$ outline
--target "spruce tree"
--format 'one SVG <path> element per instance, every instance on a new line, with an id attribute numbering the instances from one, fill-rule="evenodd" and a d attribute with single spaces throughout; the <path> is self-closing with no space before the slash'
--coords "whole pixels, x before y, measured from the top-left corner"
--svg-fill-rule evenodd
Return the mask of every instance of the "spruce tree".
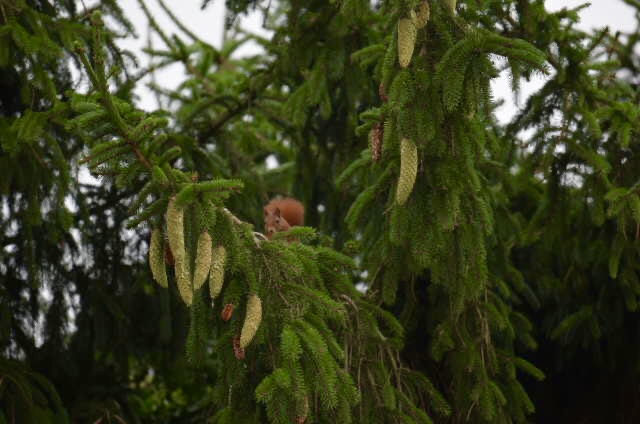
<path id="1" fill-rule="evenodd" d="M 385 423 L 565 421 L 634 420 L 638 372 L 636 247 L 640 223 L 634 143 L 638 116 L 635 49 L 639 33 L 585 32 L 575 29 L 581 8 L 548 13 L 543 1 L 359 0 L 263 3 L 240 0 L 226 2 L 230 12 L 225 43 L 219 49 L 202 40 L 161 0 L 159 4 L 181 33 L 168 34 L 143 0 L 138 1 L 161 44 L 146 48 L 151 64 L 137 69 L 117 47 L 117 37 L 134 31 L 115 1 L 102 1 L 89 10 L 70 2 L 23 1 L 1 6 L 0 65 L 8 91 L 1 97 L 0 191 L 2 348 L 8 358 L 0 361 L 0 420 L 24 422 L 122 420 L 134 422 L 342 422 Z M 489 82 L 503 71 L 510 74 L 515 95 L 521 83 L 538 74 L 546 81 L 508 125 L 499 124 Z M 261 233 L 262 205 L 276 194 L 295 196 L 306 204 L 308 227 L 296 227 L 269 240 Z M 186 71 L 185 82 L 174 92 L 152 84 L 163 108 L 148 113 L 138 108 L 131 91 L 144 76 L 176 63 Z M 262 9 L 271 41 L 236 29 L 234 19 L 253 8 Z M 265 53 L 240 59 L 233 53 L 247 40 L 258 41 Z M 77 172 L 86 169 L 101 181 L 97 186 L 78 182 Z M 86 87 L 73 86 L 68 68 L 77 64 Z M 276 158 L 278 167 L 267 168 L 267 158 Z"/>

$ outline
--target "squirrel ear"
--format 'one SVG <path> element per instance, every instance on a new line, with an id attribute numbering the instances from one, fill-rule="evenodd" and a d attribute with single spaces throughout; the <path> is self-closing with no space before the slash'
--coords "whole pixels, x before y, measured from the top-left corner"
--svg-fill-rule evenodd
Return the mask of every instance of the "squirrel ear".
<path id="1" fill-rule="evenodd" d="M 274 213 L 275 216 L 277 217 L 281 217 L 281 212 L 279 207 L 276 207 Z"/>

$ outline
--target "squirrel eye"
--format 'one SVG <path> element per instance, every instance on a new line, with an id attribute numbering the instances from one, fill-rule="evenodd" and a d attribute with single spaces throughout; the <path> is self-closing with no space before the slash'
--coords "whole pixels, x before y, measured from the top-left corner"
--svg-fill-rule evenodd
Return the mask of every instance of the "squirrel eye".
<path id="1" fill-rule="evenodd" d="M 280 223 L 280 219 L 279 218 L 275 218 L 277 219 L 275 220 L 278 225 Z"/>

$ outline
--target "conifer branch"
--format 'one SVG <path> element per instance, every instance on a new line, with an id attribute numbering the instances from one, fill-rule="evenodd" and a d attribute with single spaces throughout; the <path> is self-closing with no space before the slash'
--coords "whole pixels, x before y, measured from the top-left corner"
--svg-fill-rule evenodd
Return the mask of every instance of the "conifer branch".
<path id="1" fill-rule="evenodd" d="M 205 42 L 186 27 L 184 25 L 181 20 L 178 19 L 172 11 L 168 8 L 163 0 L 158 0 L 159 4 L 163 10 L 178 27 L 182 31 L 189 36 L 192 40 L 200 43 L 205 46 L 206 46 L 216 53 L 216 57 L 219 57 L 219 52 L 210 44 Z"/>
<path id="2" fill-rule="evenodd" d="M 74 50 L 80 59 L 94 87 L 100 94 L 100 100 L 114 123 L 138 160 L 148 169 L 152 168 L 151 164 L 141 151 L 138 145 L 130 138 L 131 130 L 122 118 L 113 101 L 104 72 L 102 50 L 102 46 L 94 46 L 96 53 L 96 57 L 95 61 L 98 66 L 98 71 L 92 66 L 86 54 L 86 50 L 79 43 Z M 101 19 L 99 15 L 94 14 L 92 19 L 97 27 L 94 31 L 98 34 L 101 30 Z M 100 41 L 98 36 L 96 42 Z"/>
<path id="3" fill-rule="evenodd" d="M 150 12 L 146 4 L 145 0 L 138 0 L 138 3 L 146 17 L 150 25 L 162 39 L 167 47 L 174 51 L 174 46 L 171 42 L 169 38 L 165 33 L 160 27 L 157 22 L 153 16 Z"/>

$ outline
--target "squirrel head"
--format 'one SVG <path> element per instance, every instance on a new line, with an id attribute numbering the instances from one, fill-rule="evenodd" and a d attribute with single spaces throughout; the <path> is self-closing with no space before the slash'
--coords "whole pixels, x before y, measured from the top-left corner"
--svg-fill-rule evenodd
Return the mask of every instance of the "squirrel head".
<path id="1" fill-rule="evenodd" d="M 282 217 L 280 208 L 278 207 L 270 208 L 265 206 L 264 211 L 264 222 L 265 232 L 268 239 L 271 239 L 276 232 L 284 231 L 288 230 L 290 226 L 286 220 Z"/>

